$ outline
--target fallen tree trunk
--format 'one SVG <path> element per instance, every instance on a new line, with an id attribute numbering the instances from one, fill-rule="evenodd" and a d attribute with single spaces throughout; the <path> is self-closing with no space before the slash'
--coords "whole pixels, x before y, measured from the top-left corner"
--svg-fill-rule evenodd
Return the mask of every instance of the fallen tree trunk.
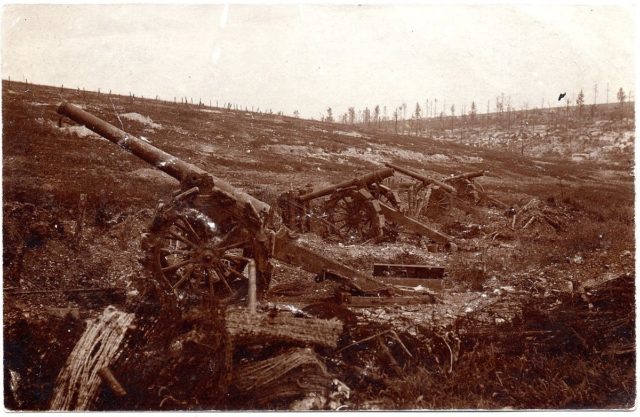
<path id="1" fill-rule="evenodd" d="M 327 320 L 312 318 L 301 318 L 285 315 L 272 316 L 268 314 L 261 313 L 251 314 L 243 310 L 227 310 L 226 325 L 227 331 L 232 338 L 234 344 L 264 343 L 270 341 L 284 341 L 305 344 L 313 344 L 325 347 L 335 348 L 339 337 L 342 332 L 343 326 L 342 322 L 336 319 Z"/>

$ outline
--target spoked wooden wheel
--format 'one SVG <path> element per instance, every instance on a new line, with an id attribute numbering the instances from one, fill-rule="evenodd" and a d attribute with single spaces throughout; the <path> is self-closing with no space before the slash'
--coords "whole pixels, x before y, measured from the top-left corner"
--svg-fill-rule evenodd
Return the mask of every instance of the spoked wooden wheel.
<path id="1" fill-rule="evenodd" d="M 436 218 L 446 213 L 451 209 L 452 203 L 452 196 L 445 191 L 439 188 L 434 187 L 431 193 L 428 203 L 424 209 L 423 208 L 423 212 L 429 219 Z"/>
<path id="2" fill-rule="evenodd" d="M 224 231 L 208 217 L 194 209 L 185 209 L 164 216 L 163 223 L 156 232 L 153 248 L 153 271 L 155 279 L 166 292 L 171 292 L 180 300 L 203 300 L 206 295 L 214 299 L 226 299 L 239 296 L 239 291 L 246 290 L 247 277 L 242 273 L 249 259 L 246 255 L 250 253 L 251 241 L 248 231 L 235 226 Z"/>
<path id="3" fill-rule="evenodd" d="M 384 225 L 384 219 L 377 204 L 372 198 L 368 198 L 360 191 L 353 190 L 340 193 L 329 199 L 325 205 L 325 211 L 327 214 L 327 220 L 331 227 L 331 231 L 343 241 L 348 244 L 364 242 L 373 239 L 381 238 Z"/>

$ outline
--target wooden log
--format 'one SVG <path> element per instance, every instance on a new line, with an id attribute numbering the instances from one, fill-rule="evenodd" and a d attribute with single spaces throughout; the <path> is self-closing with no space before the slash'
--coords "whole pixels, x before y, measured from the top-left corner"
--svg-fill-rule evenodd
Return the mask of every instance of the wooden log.
<path id="1" fill-rule="evenodd" d="M 227 311 L 226 322 L 226 327 L 235 344 L 241 344 L 262 343 L 270 341 L 284 341 L 292 343 L 311 344 L 333 348 L 337 346 L 338 339 L 342 332 L 343 326 L 342 322 L 336 319 L 327 320 L 314 318 L 300 318 L 282 314 L 275 315 L 262 313 L 248 314 L 246 310 L 233 309 Z"/>
<path id="2" fill-rule="evenodd" d="M 315 367 L 323 375 L 328 375 L 325 365 L 313 351 L 312 349 L 299 348 L 295 348 L 287 351 L 280 355 L 261 361 L 250 362 L 239 367 L 234 373 L 232 384 L 236 389 L 242 392 L 249 392 L 257 390 L 263 390 L 269 386 L 275 384 L 279 384 L 285 375 L 301 367 Z"/>
<path id="3" fill-rule="evenodd" d="M 411 296 L 389 297 L 376 297 L 356 296 L 352 296 L 347 293 L 337 293 L 337 299 L 338 303 L 343 304 L 349 307 L 370 307 L 396 305 L 434 304 L 437 300 L 433 295 L 419 295 Z"/>
<path id="4" fill-rule="evenodd" d="M 115 377 L 111 371 L 108 367 L 104 367 L 98 370 L 98 374 L 103 382 L 108 386 L 115 395 L 121 397 L 126 395 L 127 393 L 125 389 Z"/>

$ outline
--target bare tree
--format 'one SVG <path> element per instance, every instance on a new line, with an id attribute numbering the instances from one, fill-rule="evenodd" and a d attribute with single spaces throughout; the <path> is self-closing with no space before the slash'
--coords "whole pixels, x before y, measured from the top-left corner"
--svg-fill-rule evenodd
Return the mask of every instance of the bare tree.
<path id="1" fill-rule="evenodd" d="M 617 93 L 617 98 L 620 105 L 623 105 L 626 98 L 626 95 L 622 87 L 620 87 Z"/>
<path id="2" fill-rule="evenodd" d="M 326 109 L 327 115 L 324 120 L 324 121 L 328 122 L 332 122 L 334 121 L 332 115 L 332 111 L 331 107 L 330 107 Z"/>
<path id="3" fill-rule="evenodd" d="M 379 105 L 376 105 L 374 109 L 374 120 L 377 125 L 378 126 L 379 126 L 380 118 L 380 109 Z"/>
<path id="4" fill-rule="evenodd" d="M 581 89 L 578 95 L 576 103 L 578 107 L 578 115 L 581 119 L 584 108 L 584 99 L 585 97 L 582 89 Z"/>
<path id="5" fill-rule="evenodd" d="M 367 106 L 363 112 L 364 124 L 369 125 L 371 120 L 371 113 Z"/>
<path id="6" fill-rule="evenodd" d="M 348 110 L 348 120 L 349 124 L 354 124 L 356 116 L 355 109 L 354 107 L 349 107 Z"/>
<path id="7" fill-rule="evenodd" d="M 398 121 L 398 108 L 395 108 L 394 113 L 395 125 L 394 123 L 395 128 L 395 132 L 397 135 L 398 131 L 397 127 Z"/>
<path id="8" fill-rule="evenodd" d="M 627 96 L 626 95 L 622 87 L 620 87 L 618 91 L 616 96 L 619 103 L 619 117 L 623 119 L 624 113 L 624 102 Z"/>
<path id="9" fill-rule="evenodd" d="M 418 102 L 417 101 L 414 113 L 415 119 L 415 128 L 416 136 L 418 135 L 419 127 L 419 121 L 421 114 L 422 110 Z"/>
<path id="10" fill-rule="evenodd" d="M 451 129 L 453 133 L 454 126 L 455 110 L 455 105 L 451 105 L 450 109 L 451 113 Z"/>
<path id="11" fill-rule="evenodd" d="M 476 118 L 477 112 L 477 107 L 474 100 L 473 102 L 472 100 L 470 111 L 470 117 L 472 124 L 474 123 Z"/>
<path id="12" fill-rule="evenodd" d="M 501 96 L 497 96 L 496 99 L 496 115 L 498 119 L 499 117 L 500 123 L 501 125 L 502 123 L 503 103 L 503 102 L 500 97 Z"/>

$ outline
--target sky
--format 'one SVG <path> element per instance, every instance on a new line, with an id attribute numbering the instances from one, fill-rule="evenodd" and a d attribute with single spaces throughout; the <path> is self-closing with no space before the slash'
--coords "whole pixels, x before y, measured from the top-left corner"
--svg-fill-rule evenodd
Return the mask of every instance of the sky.
<path id="1" fill-rule="evenodd" d="M 635 79 L 635 9 L 630 6 L 522 5 L 363 5 L 190 5 L 137 5 L 4 5 L 2 20 L 2 78 L 97 90 L 164 98 L 185 97 L 220 104 L 230 102 L 249 108 L 269 109 L 316 119 L 331 106 L 335 117 L 353 106 L 359 109 L 387 106 L 389 117 L 395 108 L 406 102 L 409 114 L 417 103 L 438 102 L 438 112 L 455 104 L 456 115 L 475 101 L 480 112 L 486 112 L 488 100 L 494 112 L 496 96 L 504 94 L 515 108 L 556 105 L 559 92 L 566 92 L 572 101 L 583 88 L 587 104 L 594 101 L 594 83 L 598 83 L 597 102 L 605 102 L 608 83 L 610 103 L 619 87 L 633 91 Z"/>

